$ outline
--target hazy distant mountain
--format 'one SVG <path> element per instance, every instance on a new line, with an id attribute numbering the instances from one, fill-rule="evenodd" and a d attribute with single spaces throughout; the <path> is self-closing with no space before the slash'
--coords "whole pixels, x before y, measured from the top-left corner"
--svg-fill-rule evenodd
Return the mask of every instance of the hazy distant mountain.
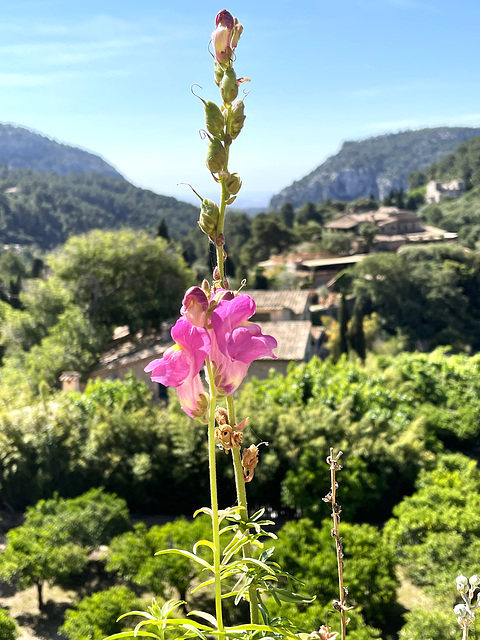
<path id="1" fill-rule="evenodd" d="M 290 202 L 295 209 L 308 201 L 320 203 L 329 198 L 333 200 L 351 201 L 359 197 L 368 197 L 372 194 L 376 199 L 382 199 L 393 189 L 407 189 L 407 178 L 411 172 L 421 170 L 452 152 L 462 142 L 479 135 L 480 128 L 454 127 L 440 127 L 378 136 L 359 141 L 346 141 L 336 155 L 330 157 L 312 172 L 271 198 L 270 209 L 277 210 L 286 202 Z"/>
<path id="2" fill-rule="evenodd" d="M 73 172 L 81 174 L 90 173 L 96 173 L 108 177 L 123 179 L 123 177 L 118 171 L 99 156 L 81 149 L 57 142 L 49 138 L 21 127 L 8 124 L 0 124 L 0 163 L 11 169 L 18 169 L 27 168 L 34 171 L 53 172 L 63 175 Z"/>

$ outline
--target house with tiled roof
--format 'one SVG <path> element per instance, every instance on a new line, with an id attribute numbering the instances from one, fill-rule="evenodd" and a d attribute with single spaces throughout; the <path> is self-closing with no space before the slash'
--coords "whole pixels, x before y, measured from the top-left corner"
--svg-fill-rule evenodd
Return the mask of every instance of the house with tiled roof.
<path id="1" fill-rule="evenodd" d="M 355 234 L 357 247 L 361 249 L 364 241 L 361 235 L 362 224 L 369 223 L 377 227 L 378 231 L 373 240 L 373 247 L 378 250 L 390 250 L 395 251 L 401 246 L 408 243 L 422 243 L 456 241 L 457 235 L 438 228 L 425 225 L 414 211 L 400 209 L 396 207 L 380 207 L 379 209 L 360 213 L 353 212 L 344 214 L 325 225 L 328 229 L 341 232 L 351 232 Z"/>
<path id="2" fill-rule="evenodd" d="M 324 336 L 324 327 L 313 327 L 310 321 L 294 321 L 264 322 L 258 322 L 264 334 L 272 335 L 277 341 L 278 347 L 273 351 L 277 358 L 265 357 L 255 361 L 250 366 L 248 372 L 248 378 L 255 377 L 262 379 L 268 377 L 269 370 L 273 369 L 285 375 L 289 364 L 293 362 L 297 364 L 308 361 L 315 355 L 319 355 Z"/>
<path id="3" fill-rule="evenodd" d="M 278 322 L 279 321 L 308 320 L 310 316 L 309 308 L 311 295 L 308 291 L 299 291 L 281 290 L 277 291 L 265 290 L 252 290 L 246 292 L 254 299 L 256 306 L 256 311 L 255 316 L 251 319 L 255 322 L 266 321 Z"/>
<path id="4" fill-rule="evenodd" d="M 131 372 L 140 380 L 147 384 L 155 398 L 166 398 L 166 392 L 163 386 L 151 381 L 150 375 L 144 372 L 145 366 L 155 359 L 160 359 L 168 347 L 174 345 L 169 333 L 165 335 L 151 334 L 144 336 L 131 336 L 128 332 L 124 335 L 117 336 L 107 350 L 102 354 L 96 367 L 91 371 L 89 378 L 93 379 L 98 377 L 102 379 L 123 379 L 127 373 Z"/>

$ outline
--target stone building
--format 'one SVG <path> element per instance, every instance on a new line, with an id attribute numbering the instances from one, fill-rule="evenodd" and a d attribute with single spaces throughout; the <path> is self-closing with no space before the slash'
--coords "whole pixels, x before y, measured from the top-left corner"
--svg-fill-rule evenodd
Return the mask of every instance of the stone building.
<path id="1" fill-rule="evenodd" d="M 450 199 L 455 199 L 461 197 L 465 192 L 465 185 L 464 181 L 460 179 L 450 181 L 449 183 L 442 183 L 438 181 L 432 180 L 428 182 L 426 192 L 425 201 L 430 204 L 434 203 L 438 203 L 443 200 Z"/>

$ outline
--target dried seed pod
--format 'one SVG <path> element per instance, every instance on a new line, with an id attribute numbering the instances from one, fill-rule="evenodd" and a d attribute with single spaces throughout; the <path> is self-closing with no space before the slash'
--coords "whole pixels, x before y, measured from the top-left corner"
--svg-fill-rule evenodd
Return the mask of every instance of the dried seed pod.
<path id="1" fill-rule="evenodd" d="M 219 206 L 211 200 L 205 198 L 202 202 L 198 224 L 202 231 L 207 235 L 211 237 L 216 236 L 216 232 L 219 216 Z"/>
<path id="2" fill-rule="evenodd" d="M 213 173 L 217 173 L 223 170 L 226 161 L 226 152 L 224 147 L 222 143 L 219 138 L 215 137 L 210 138 L 208 147 L 206 163 L 209 170 Z"/>
<path id="3" fill-rule="evenodd" d="M 226 104 L 232 103 L 236 98 L 238 94 L 238 87 L 236 75 L 234 68 L 230 67 L 225 70 L 220 86 L 220 93 L 223 100 Z"/>
<path id="4" fill-rule="evenodd" d="M 232 140 L 236 138 L 242 130 L 246 117 L 244 114 L 244 100 L 239 100 L 232 105 L 231 115 L 231 120 L 230 135 Z"/>
<path id="5" fill-rule="evenodd" d="M 222 136 L 225 123 L 224 116 L 220 108 L 217 104 L 212 101 L 204 102 L 205 110 L 206 129 L 214 136 L 218 138 Z"/>

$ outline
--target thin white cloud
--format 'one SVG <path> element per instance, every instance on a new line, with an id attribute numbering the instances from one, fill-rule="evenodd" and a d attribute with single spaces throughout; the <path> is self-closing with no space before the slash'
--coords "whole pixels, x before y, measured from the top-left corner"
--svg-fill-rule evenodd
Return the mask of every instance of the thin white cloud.
<path id="1" fill-rule="evenodd" d="M 71 64 L 79 64 L 120 55 L 129 55 L 133 50 L 152 47 L 158 40 L 147 35 L 135 38 L 121 38 L 92 42 L 50 42 L 24 43 L 8 45 L 0 45 L 0 56 L 21 58 L 33 60 L 37 63 L 54 65 Z"/>
<path id="2" fill-rule="evenodd" d="M 0 73 L 0 88 L 28 88 L 44 86 L 50 84 L 51 80 L 48 74 L 20 73 Z"/>
<path id="3" fill-rule="evenodd" d="M 129 75 L 129 72 L 124 69 L 112 69 L 108 70 L 100 70 L 96 71 L 88 70 L 81 70 L 65 72 L 37 73 L 0 73 L 0 89 L 16 88 L 21 89 L 30 89 L 64 82 L 70 80 L 79 80 L 83 78 L 91 79 L 96 77 L 103 78 L 123 78 Z"/>
<path id="4" fill-rule="evenodd" d="M 464 114 L 449 116 L 434 116 L 428 119 L 411 118 L 407 119 L 397 120 L 378 121 L 366 123 L 361 127 L 364 132 L 389 132 L 410 129 L 415 129 L 428 127 L 451 126 L 465 126 L 480 127 L 480 113 L 472 113 L 470 114 Z"/>

